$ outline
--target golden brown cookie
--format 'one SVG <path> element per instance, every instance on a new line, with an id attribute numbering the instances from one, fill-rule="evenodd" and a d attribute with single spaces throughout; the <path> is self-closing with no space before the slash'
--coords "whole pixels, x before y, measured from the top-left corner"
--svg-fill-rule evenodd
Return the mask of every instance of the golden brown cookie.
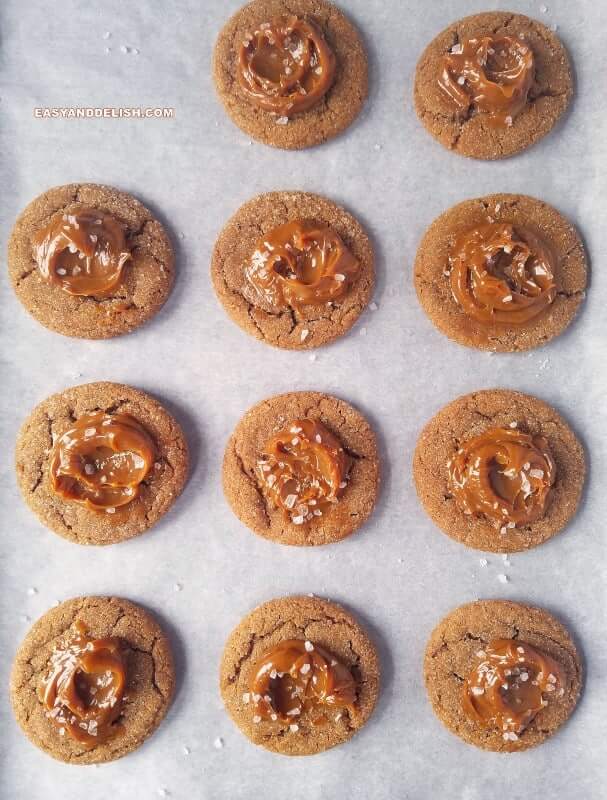
<path id="1" fill-rule="evenodd" d="M 188 448 L 183 432 L 171 415 L 150 395 L 128 386 L 106 382 L 97 382 L 73 387 L 51 396 L 38 405 L 23 424 L 18 436 L 16 448 L 16 468 L 18 482 L 24 499 L 44 525 L 65 538 L 80 544 L 105 545 L 121 541 L 140 534 L 152 526 L 166 513 L 183 490 L 188 472 Z M 97 508 L 73 500 L 73 489 L 58 493 L 53 486 L 52 472 L 64 445 L 69 443 L 65 436 L 84 419 L 101 414 L 114 418 L 124 415 L 135 420 L 151 441 L 151 456 L 149 465 L 141 465 L 146 472 L 133 474 L 133 499 L 118 507 L 104 505 Z M 136 460 L 146 458 L 148 454 L 134 450 Z M 104 432 L 103 419 L 93 426 Z M 75 487 L 80 491 L 86 484 L 82 478 Z M 95 470 L 84 465 L 91 473 L 91 479 L 95 478 Z M 128 451 L 119 447 L 118 452 Z"/>
<path id="2" fill-rule="evenodd" d="M 427 645 L 424 664 L 425 683 L 434 712 L 448 729 L 465 741 L 482 749 L 501 752 L 521 751 L 540 744 L 552 735 L 569 718 L 575 707 L 580 693 L 582 669 L 581 660 L 574 643 L 565 627 L 545 610 L 503 600 L 481 600 L 458 607 L 445 617 L 433 631 Z M 520 648 L 527 644 L 554 660 L 562 672 L 563 685 L 543 696 L 547 703 L 523 731 L 513 736 L 491 726 L 485 727 L 465 713 L 462 702 L 467 677 L 486 656 L 489 644 L 496 640 L 515 640 Z M 526 673 L 522 680 L 529 680 L 533 677 Z"/>
<path id="3" fill-rule="evenodd" d="M 551 130 L 569 105 L 573 92 L 573 78 L 568 55 L 559 38 L 546 26 L 524 15 L 505 12 L 492 11 L 467 17 L 453 23 L 436 37 L 426 48 L 417 65 L 414 89 L 414 102 L 418 116 L 431 135 L 447 148 L 465 156 L 481 159 L 498 159 L 510 156 L 532 145 Z M 510 125 L 496 126 L 491 124 L 486 113 L 477 113 L 474 104 L 466 112 L 461 112 L 439 85 L 444 56 L 466 40 L 487 36 L 511 37 L 528 45 L 532 51 L 535 64 L 534 78 L 527 97 L 527 104 L 521 112 L 509 120 Z"/>
<path id="4" fill-rule="evenodd" d="M 308 755 L 321 752 L 349 740 L 367 721 L 373 710 L 379 693 L 380 665 L 375 647 L 357 621 L 339 605 L 311 596 L 301 597 L 293 596 L 273 600 L 260 605 L 239 623 L 226 642 L 220 669 L 220 687 L 226 709 L 239 728 L 252 742 L 272 751 L 287 755 Z M 335 698 L 282 719 L 260 718 L 254 693 L 251 689 L 261 659 L 276 646 L 288 640 L 301 640 L 306 643 L 304 653 L 314 654 L 314 647 L 322 648 L 332 667 L 336 661 L 349 671 L 355 685 L 355 700 L 351 707 L 345 708 L 334 702 Z"/>
<path id="5" fill-rule="evenodd" d="M 64 335 L 89 339 L 108 338 L 132 331 L 155 315 L 167 299 L 174 281 L 174 256 L 171 244 L 163 225 L 134 197 L 115 188 L 94 184 L 70 184 L 49 189 L 31 202 L 17 219 L 10 238 L 8 252 L 9 275 L 17 296 L 27 311 L 46 327 Z M 93 209 L 112 216 L 123 228 L 130 257 L 124 266 L 121 281 L 112 291 L 101 296 L 80 296 L 68 293 L 65 289 L 44 279 L 33 255 L 33 238 L 47 225 L 65 215 L 73 215 L 83 209 Z"/>
<path id="6" fill-rule="evenodd" d="M 375 435 L 365 418 L 349 404 L 332 396 L 316 392 L 294 392 L 268 398 L 250 409 L 237 425 L 226 447 L 223 465 L 223 485 L 225 495 L 234 513 L 246 526 L 259 535 L 283 544 L 304 546 L 325 544 L 341 540 L 359 528 L 371 514 L 378 495 L 380 470 L 378 450 Z M 301 437 L 294 426 L 295 420 L 308 419 L 319 422 L 336 438 L 348 460 L 342 483 L 338 488 L 338 499 L 318 513 L 320 506 L 309 505 L 304 514 L 296 501 L 289 512 L 274 503 L 263 481 L 268 442 L 279 432 L 294 430 L 293 438 Z"/>
<path id="7" fill-rule="evenodd" d="M 111 597 L 81 597 L 66 601 L 48 611 L 33 625 L 16 654 L 10 681 L 10 695 L 15 716 L 24 733 L 32 743 L 55 759 L 72 764 L 93 764 L 115 760 L 138 748 L 156 729 L 164 717 L 172 699 L 175 679 L 171 648 L 164 633 L 156 621 L 147 611 L 127 600 Z M 124 673 L 123 696 L 114 698 L 119 704 L 119 713 L 107 737 L 86 719 L 82 724 L 90 735 L 85 743 L 78 741 L 55 717 L 66 714 L 62 719 L 70 720 L 71 714 L 64 707 L 55 712 L 60 703 L 48 710 L 45 705 L 45 682 L 51 674 L 51 660 L 54 651 L 64 651 L 64 642 L 74 635 L 77 625 L 82 625 L 92 639 L 115 638 Z M 81 699 L 90 712 L 92 707 L 80 694 Z M 78 670 L 74 676 L 78 687 Z M 96 737 L 103 740 L 96 743 Z"/>
<path id="8" fill-rule="evenodd" d="M 573 517 L 580 502 L 585 476 L 585 460 L 582 445 L 562 417 L 549 405 L 534 397 L 508 390 L 493 389 L 475 392 L 456 399 L 439 411 L 425 426 L 418 439 L 413 460 L 413 473 L 418 496 L 426 511 L 439 528 L 452 538 L 470 547 L 491 552 L 517 552 L 535 547 L 558 533 Z M 540 450 L 547 449 L 553 464 L 553 480 L 544 510 L 537 519 L 527 523 L 512 523 L 509 516 L 499 519 L 503 504 L 489 510 L 490 516 L 483 512 L 465 513 L 449 474 L 455 459 L 475 438 L 496 428 L 527 437 L 542 437 L 546 444 L 534 439 Z M 544 466 L 536 474 L 537 465 L 526 463 L 525 475 L 532 469 L 530 481 L 541 471 L 547 473 L 538 477 L 546 481 L 548 469 Z M 480 465 L 471 463 L 472 471 Z"/>
<path id="9" fill-rule="evenodd" d="M 278 347 L 288 349 L 310 349 L 330 342 L 349 330 L 364 310 L 372 295 L 374 286 L 374 256 L 370 240 L 356 219 L 346 211 L 329 200 L 311 193 L 282 191 L 259 195 L 243 205 L 226 224 L 215 245 L 211 268 L 212 279 L 217 296 L 230 317 L 245 331 L 256 338 Z M 329 226 L 340 238 L 358 262 L 358 273 L 343 296 L 331 302 L 294 307 L 272 312 L 258 304 L 247 288 L 244 266 L 250 261 L 259 240 L 275 228 L 295 220 L 309 220 L 316 224 Z"/>
<path id="10" fill-rule="evenodd" d="M 523 351 L 542 345 L 558 335 L 573 321 L 585 296 L 587 277 L 587 263 L 583 243 L 574 226 L 553 207 L 542 201 L 524 195 L 494 194 L 461 202 L 442 214 L 428 228 L 417 251 L 414 268 L 414 278 L 418 298 L 425 312 L 440 331 L 460 344 L 489 351 Z M 453 293 L 450 257 L 454 254 L 459 237 L 480 226 L 494 226 L 509 225 L 533 232 L 549 248 L 551 262 L 554 266 L 554 300 L 531 319 L 520 324 L 480 321 L 465 311 Z"/>
<path id="11" fill-rule="evenodd" d="M 217 92 L 227 112 L 238 127 L 251 137 L 271 146 L 286 149 L 299 149 L 316 145 L 339 134 L 350 125 L 359 113 L 366 99 L 368 90 L 367 59 L 361 38 L 353 25 L 335 5 L 325 0 L 253 0 L 233 15 L 220 33 L 214 51 L 213 71 Z M 310 108 L 290 117 L 258 107 L 245 94 L 238 80 L 239 53 L 244 41 L 262 25 L 284 15 L 295 15 L 306 22 L 315 25 L 333 52 L 335 59 L 335 73 L 329 91 Z"/>

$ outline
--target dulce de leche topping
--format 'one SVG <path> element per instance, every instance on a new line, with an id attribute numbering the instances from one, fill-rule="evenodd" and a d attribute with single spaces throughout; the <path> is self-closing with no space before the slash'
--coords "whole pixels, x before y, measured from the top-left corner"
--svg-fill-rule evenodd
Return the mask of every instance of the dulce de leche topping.
<path id="1" fill-rule="evenodd" d="M 257 463 L 258 474 L 262 489 L 277 508 L 283 509 L 287 517 L 296 525 L 300 525 L 324 514 L 339 500 L 347 484 L 348 474 L 352 463 L 338 439 L 319 421 L 305 418 L 295 421 L 268 441 L 264 450 L 264 456 Z"/>
<path id="2" fill-rule="evenodd" d="M 110 414 L 99 412 L 81 418 L 55 442 L 50 459 L 50 480 L 53 491 L 65 500 L 77 502 L 91 510 L 99 512 L 114 513 L 117 507 L 126 505 L 138 496 L 140 485 L 150 470 L 155 458 L 155 448 L 152 439 L 136 419 L 127 414 Z"/>
<path id="3" fill-rule="evenodd" d="M 290 222 L 273 229 L 259 241 L 249 262 L 245 265 L 244 272 L 247 281 L 246 294 L 252 302 L 270 312 L 309 305 L 328 303 L 338 299 L 345 294 L 359 269 L 359 263 L 336 232 L 328 227 L 304 220 Z"/>
<path id="4" fill-rule="evenodd" d="M 251 34 L 247 34 L 241 45 L 237 75 L 240 86 L 249 100 L 258 107 L 286 118 L 309 109 L 323 97 L 332 85 L 336 66 L 335 56 L 318 28 L 311 22 L 305 21 L 294 15 L 276 17 L 262 24 Z"/>
<path id="5" fill-rule="evenodd" d="M 126 667 L 118 638 L 92 639 L 81 622 L 77 622 L 72 632 L 53 650 L 48 671 L 38 688 L 38 695 L 44 706 L 46 715 L 58 728 L 61 735 L 68 734 L 86 747 L 90 748 L 113 737 L 123 728 L 116 722 L 121 715 L 126 681 Z"/>
<path id="6" fill-rule="evenodd" d="M 337 710 L 336 720 L 341 714 L 340 709 L 352 710 L 357 700 L 357 684 L 349 669 L 322 648 L 309 641 L 291 639 L 280 642 L 263 656 L 255 666 L 249 692 L 244 698 L 247 703 L 252 699 L 255 713 L 254 722 L 265 720 L 288 722 L 292 731 L 296 732 L 303 714 L 312 725 L 326 724 L 329 720 L 327 714 L 332 709 Z"/>
<path id="7" fill-rule="evenodd" d="M 514 119 L 527 105 L 528 94 L 534 80 L 535 70 L 533 51 L 524 41 L 508 36 L 487 36 L 479 38 L 471 38 L 454 45 L 443 58 L 438 82 L 440 87 L 448 96 L 461 113 L 478 112 L 487 114 L 490 123 L 496 127 L 506 127 L 512 125 Z"/>
<path id="8" fill-rule="evenodd" d="M 83 208 L 74 213 L 59 215 L 53 218 L 49 224 L 38 232 L 33 239 L 33 256 L 41 274 L 50 284 L 58 286 L 70 294 L 81 296 L 107 296 L 122 282 L 124 263 L 132 257 L 126 245 L 124 227 L 113 216 L 92 208 Z"/>
<path id="9" fill-rule="evenodd" d="M 518 326 L 530 322 L 552 303 L 556 296 L 555 272 L 556 260 L 548 245 L 537 235 L 528 229 L 503 223 L 487 223 L 463 232 L 456 240 L 449 256 L 451 290 L 456 301 L 468 316 L 486 325 L 498 323 Z"/>
<path id="10" fill-rule="evenodd" d="M 450 489 L 458 506 L 464 514 L 478 516 L 483 515 L 499 524 L 501 533 L 506 533 L 507 529 L 532 523 L 544 515 L 552 486 L 555 480 L 556 467 L 550 453 L 547 440 L 540 436 L 532 436 L 516 429 L 516 422 L 513 428 L 490 428 L 480 435 L 465 441 L 455 455 L 447 464 Z"/>
<path id="11" fill-rule="evenodd" d="M 544 697 L 562 696 L 564 692 L 565 677 L 560 666 L 554 659 L 520 640 L 498 639 L 490 642 L 488 646 L 477 654 L 479 661 L 464 682 L 462 702 L 464 712 L 472 720 L 485 728 L 492 728 L 502 732 L 504 741 L 516 742 L 519 736 L 548 702 Z"/>

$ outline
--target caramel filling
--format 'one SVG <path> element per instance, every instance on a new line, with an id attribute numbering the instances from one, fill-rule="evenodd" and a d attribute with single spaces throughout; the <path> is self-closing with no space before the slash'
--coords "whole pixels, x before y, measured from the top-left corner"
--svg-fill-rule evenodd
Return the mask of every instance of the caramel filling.
<path id="1" fill-rule="evenodd" d="M 33 255 L 41 275 L 52 285 L 58 286 L 71 295 L 101 297 L 109 295 L 122 281 L 124 263 L 132 257 L 126 244 L 124 227 L 113 216 L 92 208 L 83 208 L 74 213 L 57 215 L 32 238 Z"/>
<path id="2" fill-rule="evenodd" d="M 531 646 L 518 640 L 499 639 L 491 641 L 485 649 L 477 654 L 479 661 L 464 682 L 462 698 L 463 710 L 470 719 L 485 728 L 492 728 L 502 732 L 504 741 L 516 742 L 519 736 L 547 703 L 548 699 L 564 695 L 565 678 L 562 668 L 555 660 Z"/>
<path id="3" fill-rule="evenodd" d="M 292 423 L 288 428 L 278 433 L 266 444 L 263 457 L 257 463 L 258 478 L 263 491 L 275 507 L 283 510 L 287 518 L 298 526 L 324 515 L 341 497 L 346 486 L 352 462 L 339 441 L 320 421 L 308 419 L 300 419 Z"/>
<path id="4" fill-rule="evenodd" d="M 533 84 L 535 72 L 534 56 L 530 47 L 519 39 L 508 36 L 488 36 L 480 38 L 471 38 L 455 45 L 443 58 L 438 83 L 461 114 L 473 112 L 485 113 L 493 127 L 506 127 L 512 125 L 515 118 L 527 105 L 529 92 Z"/>
<path id="5" fill-rule="evenodd" d="M 92 511 L 114 513 L 116 509 L 129 503 L 138 496 L 141 484 L 151 469 L 155 456 L 155 446 L 150 436 L 135 418 L 127 414 L 108 414 L 99 412 L 81 418 L 55 442 L 50 458 L 50 480 L 53 491 L 63 499 L 80 503 Z"/>
<path id="6" fill-rule="evenodd" d="M 241 88 L 251 103 L 260 108 L 286 118 L 312 108 L 326 94 L 333 82 L 336 65 L 335 56 L 318 28 L 311 22 L 305 21 L 293 15 L 276 17 L 260 25 L 252 34 L 247 34 L 240 48 L 237 76 Z"/>
<path id="7" fill-rule="evenodd" d="M 58 729 L 60 735 L 67 734 L 89 749 L 111 738 L 122 730 L 122 726 L 117 722 L 122 712 L 126 679 L 126 667 L 118 638 L 92 639 L 81 622 L 77 622 L 72 632 L 53 650 L 48 671 L 38 689 L 38 695 L 44 706 L 46 715 Z"/>
<path id="8" fill-rule="evenodd" d="M 556 296 L 555 272 L 556 260 L 548 245 L 530 230 L 504 223 L 488 223 L 465 231 L 457 237 L 449 256 L 451 290 L 456 301 L 468 316 L 486 325 L 497 323 L 518 326 L 528 323 L 534 319 L 552 303 Z"/>
<path id="9" fill-rule="evenodd" d="M 464 514 L 478 516 L 483 515 L 498 524 L 502 533 L 506 533 L 507 529 L 529 524 L 541 518 L 546 510 L 551 490 L 555 480 L 556 468 L 545 438 L 526 434 L 516 429 L 492 428 L 464 443 L 447 465 L 449 486 L 457 504 Z"/>
<path id="10" fill-rule="evenodd" d="M 247 700 L 253 698 L 254 722 L 265 720 L 290 724 L 291 730 L 296 731 L 303 717 L 314 727 L 330 722 L 328 715 L 330 711 L 337 711 L 333 719 L 338 720 L 344 709 L 351 713 L 357 699 L 357 684 L 350 670 L 321 647 L 309 641 L 290 639 L 279 643 L 263 656 L 255 666 Z"/>
<path id="11" fill-rule="evenodd" d="M 328 227 L 316 224 L 310 221 L 293 221 L 273 229 L 257 243 L 255 251 L 244 269 L 247 299 L 270 313 L 290 308 L 299 309 L 304 306 L 324 304 L 338 300 L 347 292 L 359 269 L 359 263 L 346 246 L 338 234 Z"/>

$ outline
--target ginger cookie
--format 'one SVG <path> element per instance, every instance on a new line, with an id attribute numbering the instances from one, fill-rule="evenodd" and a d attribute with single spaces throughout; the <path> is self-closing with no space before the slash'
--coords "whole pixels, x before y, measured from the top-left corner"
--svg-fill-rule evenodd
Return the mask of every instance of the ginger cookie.
<path id="1" fill-rule="evenodd" d="M 539 22 L 521 14 L 492 11 L 467 17 L 451 24 L 428 45 L 417 64 L 414 88 L 414 102 L 417 114 L 424 126 L 444 147 L 465 156 L 489 160 L 505 158 L 527 148 L 550 132 L 569 105 L 573 92 L 572 70 L 566 50 L 556 34 Z"/>
<path id="2" fill-rule="evenodd" d="M 368 68 L 365 50 L 358 31 L 336 6 L 325 0 L 253 0 L 233 15 L 220 33 L 214 50 L 213 71 L 218 95 L 232 121 L 249 136 L 271 146 L 284 149 L 301 149 L 324 142 L 345 130 L 358 115 L 366 99 L 368 90 Z"/>
<path id="3" fill-rule="evenodd" d="M 183 432 L 171 415 L 154 398 L 139 390 L 117 383 L 97 382 L 73 387 L 49 397 L 36 407 L 21 427 L 16 444 L 16 467 L 18 483 L 25 501 L 45 525 L 56 533 L 78 544 L 105 545 L 121 541 L 140 534 L 152 526 L 166 513 L 183 490 L 188 472 L 188 448 Z"/>
<path id="4" fill-rule="evenodd" d="M 375 647 L 357 621 L 339 605 L 313 596 L 292 596 L 269 601 L 259 606 L 240 622 L 226 642 L 220 669 L 220 689 L 226 709 L 240 730 L 254 743 L 272 751 L 291 756 L 319 753 L 349 740 L 367 721 L 373 710 L 379 693 L 380 665 Z"/>
<path id="5" fill-rule="evenodd" d="M 449 536 L 469 547 L 492 552 L 517 552 L 535 547 L 558 533 L 573 517 L 580 502 L 585 476 L 585 460 L 582 446 L 563 418 L 551 407 L 537 398 L 509 390 L 494 389 L 475 392 L 458 398 L 439 411 L 425 426 L 418 439 L 413 460 L 413 473 L 418 496 L 426 511 L 439 528 Z"/>
<path id="6" fill-rule="evenodd" d="M 139 747 L 156 729 L 166 714 L 172 698 L 175 680 L 171 649 L 165 634 L 152 616 L 136 604 L 120 598 L 91 596 L 70 599 L 49 610 L 33 625 L 16 654 L 10 681 L 10 695 L 15 716 L 24 733 L 33 744 L 57 760 L 72 764 L 91 764 L 108 762 L 120 758 Z"/>
<path id="7" fill-rule="evenodd" d="M 424 670 L 427 692 L 435 714 L 448 729 L 466 742 L 486 750 L 501 752 L 517 752 L 536 746 L 551 736 L 572 714 L 580 693 L 582 674 L 581 659 L 566 628 L 546 610 L 503 600 L 480 600 L 459 607 L 446 616 L 433 631 L 426 648 Z"/>
<path id="8" fill-rule="evenodd" d="M 346 333 L 358 319 L 372 296 L 374 285 L 374 254 L 369 238 L 353 216 L 329 200 L 311 193 L 282 191 L 262 194 L 245 203 L 226 224 L 215 245 L 212 259 L 211 274 L 216 294 L 230 317 L 249 334 L 274 346 L 287 349 L 309 349 L 323 345 Z"/>
<path id="9" fill-rule="evenodd" d="M 226 447 L 223 464 L 223 485 L 225 495 L 234 513 L 246 526 L 259 535 L 283 544 L 305 546 L 332 543 L 347 537 L 365 522 L 373 510 L 379 490 L 379 456 L 375 435 L 365 418 L 347 403 L 334 397 L 316 392 L 294 392 L 268 398 L 250 409 L 237 425 Z"/>
<path id="10" fill-rule="evenodd" d="M 523 351 L 542 345 L 563 332 L 575 317 L 584 299 L 587 279 L 587 263 L 583 243 L 574 226 L 549 204 L 527 196 L 508 194 L 496 194 L 465 201 L 447 210 L 430 225 L 419 246 L 414 267 L 414 277 L 418 298 L 425 312 L 440 331 L 460 344 L 478 349 L 494 351 Z"/>
<path id="11" fill-rule="evenodd" d="M 8 250 L 9 275 L 18 298 L 28 312 L 47 328 L 67 336 L 89 339 L 105 339 L 132 331 L 155 315 L 167 299 L 174 280 L 174 258 L 172 246 L 163 226 L 146 207 L 130 195 L 111 187 L 94 184 L 69 184 L 50 189 L 31 202 L 17 219 L 10 238 Z"/>

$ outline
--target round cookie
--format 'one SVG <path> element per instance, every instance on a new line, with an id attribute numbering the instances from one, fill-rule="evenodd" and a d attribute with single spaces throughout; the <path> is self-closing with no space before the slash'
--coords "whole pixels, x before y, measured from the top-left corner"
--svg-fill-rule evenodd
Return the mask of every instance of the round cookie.
<path id="1" fill-rule="evenodd" d="M 156 314 L 167 299 L 174 280 L 174 256 L 171 244 L 163 225 L 138 200 L 126 193 L 104 185 L 75 183 L 49 189 L 30 203 L 17 219 L 8 245 L 8 262 L 10 279 L 18 298 L 28 312 L 47 328 L 67 336 L 89 339 L 109 338 L 134 330 Z M 59 286 L 50 284 L 42 277 L 32 254 L 32 237 L 57 215 L 72 214 L 85 207 L 94 208 L 111 215 L 123 225 L 126 231 L 126 242 L 131 251 L 131 259 L 124 265 L 124 278 L 111 295 L 103 297 L 71 295 Z"/>
<path id="2" fill-rule="evenodd" d="M 223 464 L 223 485 L 225 496 L 235 514 L 246 526 L 259 535 L 283 544 L 303 546 L 327 544 L 341 540 L 357 530 L 367 519 L 373 510 L 379 490 L 379 456 L 375 435 L 365 418 L 349 404 L 332 396 L 316 392 L 294 392 L 271 397 L 252 407 L 237 425 L 227 444 Z M 291 421 L 304 418 L 318 420 L 339 440 L 352 461 L 348 482 L 343 495 L 328 513 L 298 526 L 286 518 L 282 510 L 274 508 L 260 488 L 255 472 L 256 465 L 268 440 Z"/>
<path id="3" fill-rule="evenodd" d="M 432 633 L 426 648 L 424 664 L 425 684 L 434 712 L 447 728 L 466 742 L 485 750 L 508 752 L 524 750 L 540 744 L 552 735 L 571 715 L 580 694 L 582 670 L 581 660 L 574 643 L 565 627 L 545 610 L 504 600 L 480 600 L 459 607 L 442 619 Z M 462 682 L 474 667 L 478 652 L 494 639 L 516 639 L 538 649 L 558 662 L 566 675 L 567 685 L 563 697 L 553 697 L 515 741 L 505 741 L 501 731 L 485 729 L 468 718 L 461 707 Z"/>
<path id="4" fill-rule="evenodd" d="M 418 496 L 426 511 L 439 528 L 449 536 L 469 547 L 491 552 L 518 552 L 537 546 L 558 533 L 574 516 L 581 498 L 585 475 L 585 460 L 582 446 L 563 418 L 549 405 L 534 397 L 510 390 L 494 389 L 475 392 L 458 398 L 443 408 L 426 424 L 417 441 L 413 461 L 413 474 Z M 545 437 L 556 466 L 556 477 L 544 517 L 522 527 L 508 528 L 502 534 L 495 523 L 483 516 L 465 515 L 457 506 L 449 487 L 447 463 L 465 441 L 493 427 L 511 428 L 513 422 L 521 432 Z"/>
<path id="5" fill-rule="evenodd" d="M 214 52 L 213 71 L 217 92 L 227 112 L 237 126 L 249 136 L 271 146 L 284 149 L 301 149 L 321 143 L 337 135 L 347 128 L 358 115 L 366 99 L 368 91 L 368 68 L 365 50 L 358 31 L 336 6 L 325 0 L 253 0 L 234 14 L 226 24 L 219 35 Z M 327 93 L 310 109 L 294 116 L 284 124 L 286 118 L 254 106 L 247 98 L 241 88 L 236 74 L 239 49 L 246 35 L 253 32 L 257 26 L 277 16 L 292 14 L 311 22 L 317 26 L 336 57 L 336 70 L 333 82 Z"/>
<path id="6" fill-rule="evenodd" d="M 33 625 L 16 654 L 10 681 L 10 695 L 15 716 L 24 733 L 33 744 L 57 760 L 72 764 L 87 764 L 102 763 L 118 759 L 139 747 L 156 729 L 166 714 L 173 695 L 175 679 L 171 649 L 165 634 L 152 616 L 138 605 L 123 599 L 111 597 L 78 597 L 64 602 L 48 611 Z M 127 682 L 125 688 L 124 709 L 119 721 L 124 729 L 112 738 L 88 750 L 67 733 L 61 736 L 56 725 L 48 718 L 37 693 L 40 683 L 48 672 L 49 662 L 53 649 L 76 622 L 84 623 L 92 638 L 118 637 L 126 664 Z"/>
<path id="7" fill-rule="evenodd" d="M 417 64 L 414 87 L 414 102 L 417 115 L 429 133 L 445 147 L 465 156 L 489 160 L 505 158 L 525 149 L 549 133 L 568 106 L 573 93 L 573 78 L 568 55 L 561 41 L 548 27 L 524 15 L 505 12 L 492 11 L 467 17 L 453 23 L 443 31 L 428 45 Z M 535 78 L 528 95 L 528 103 L 510 127 L 491 127 L 484 112 L 461 117 L 438 83 L 441 59 L 456 44 L 466 39 L 496 34 L 522 38 L 532 49 L 535 61 Z"/>
<path id="8" fill-rule="evenodd" d="M 259 606 L 240 622 L 231 634 L 225 646 L 220 669 L 220 689 L 226 709 L 240 730 L 254 743 L 272 751 L 291 756 L 316 754 L 347 741 L 366 723 L 375 706 L 380 687 L 380 663 L 375 647 L 357 621 L 339 605 L 313 596 L 292 596 L 269 601 Z M 256 662 L 272 647 L 287 639 L 307 640 L 323 648 L 349 669 L 357 682 L 357 698 L 353 712 L 345 709 L 327 724 L 313 726 L 305 716 L 298 717 L 296 726 L 268 721 L 254 722 L 253 704 L 246 702 Z"/>
<path id="9" fill-rule="evenodd" d="M 435 326 L 443 333 L 460 344 L 478 349 L 504 352 L 523 351 L 542 345 L 563 332 L 575 317 L 585 296 L 587 277 L 587 265 L 584 246 L 574 226 L 553 207 L 532 197 L 510 194 L 495 194 L 465 201 L 447 210 L 432 223 L 426 232 L 418 249 L 414 266 L 415 285 L 420 304 Z M 555 281 L 557 293 L 553 302 L 534 319 L 523 325 L 514 326 L 501 323 L 486 325 L 468 316 L 454 298 L 448 274 L 450 252 L 458 236 L 469 229 L 492 222 L 518 225 L 534 231 L 548 244 L 556 259 Z"/>
<path id="10" fill-rule="evenodd" d="M 157 401 L 142 391 L 118 383 L 100 382 L 76 386 L 51 396 L 38 405 L 23 424 L 18 435 L 15 455 L 17 478 L 24 499 L 44 525 L 63 537 L 79 544 L 104 545 L 122 541 L 140 534 L 152 526 L 166 513 L 183 490 L 187 477 L 189 461 L 187 443 L 179 425 Z M 49 466 L 52 447 L 55 441 L 81 417 L 97 411 L 130 414 L 138 421 L 152 438 L 156 449 L 155 464 L 140 485 L 140 491 L 137 497 L 111 514 L 96 512 L 76 502 L 70 502 L 55 494 L 50 485 Z"/>
<path id="11" fill-rule="evenodd" d="M 245 203 L 226 224 L 215 245 L 212 259 L 211 274 L 216 294 L 230 317 L 249 334 L 274 346 L 287 349 L 309 349 L 323 345 L 346 333 L 358 319 L 372 296 L 374 285 L 374 254 L 369 238 L 355 218 L 330 200 L 311 193 L 282 191 L 262 194 Z M 246 280 L 242 266 L 251 258 L 259 238 L 276 227 L 298 219 L 308 219 L 318 224 L 328 225 L 338 234 L 359 263 L 359 273 L 346 294 L 329 307 L 325 304 L 304 306 L 299 310 L 289 309 L 273 314 L 255 305 L 243 294 Z"/>

